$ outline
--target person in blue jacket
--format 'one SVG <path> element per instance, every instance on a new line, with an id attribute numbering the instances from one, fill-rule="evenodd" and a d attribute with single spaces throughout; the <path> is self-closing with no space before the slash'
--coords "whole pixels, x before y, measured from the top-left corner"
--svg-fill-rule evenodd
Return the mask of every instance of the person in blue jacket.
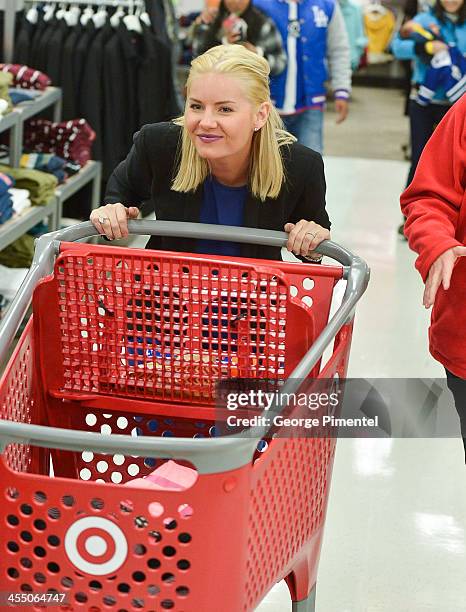
<path id="1" fill-rule="evenodd" d="M 461 93 L 462 75 L 457 75 L 457 87 L 454 82 L 455 71 L 461 63 L 458 59 L 451 59 L 466 55 L 466 7 L 465 0 L 437 0 L 432 9 L 417 14 L 413 20 L 404 24 L 392 44 L 392 51 L 398 59 L 413 60 L 413 87 L 409 109 L 412 154 L 407 186 L 411 183 L 422 151 L 437 125 L 458 97 L 457 92 Z"/>
<path id="2" fill-rule="evenodd" d="M 269 16 L 275 23 L 281 34 L 288 57 L 287 68 L 280 74 L 271 78 L 271 92 L 272 100 L 283 120 L 287 130 L 295 136 L 300 143 L 320 153 L 323 149 L 323 112 L 326 100 L 326 90 L 325 83 L 330 73 L 338 124 L 344 121 L 348 115 L 351 84 L 351 70 L 349 42 L 343 15 L 337 0 L 253 0 L 254 6 Z"/>

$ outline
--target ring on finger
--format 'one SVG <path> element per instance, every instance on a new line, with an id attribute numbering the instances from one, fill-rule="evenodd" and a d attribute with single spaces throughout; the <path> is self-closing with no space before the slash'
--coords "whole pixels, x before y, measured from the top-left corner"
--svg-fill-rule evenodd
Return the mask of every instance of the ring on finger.
<path id="1" fill-rule="evenodd" d="M 99 223 L 102 224 L 106 223 L 108 220 L 108 218 L 106 217 L 99 216 L 98 219 Z"/>

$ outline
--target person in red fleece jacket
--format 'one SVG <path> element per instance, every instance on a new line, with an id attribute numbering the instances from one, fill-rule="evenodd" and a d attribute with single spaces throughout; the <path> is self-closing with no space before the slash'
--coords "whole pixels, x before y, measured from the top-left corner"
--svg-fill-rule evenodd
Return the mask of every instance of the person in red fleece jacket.
<path id="1" fill-rule="evenodd" d="M 404 231 L 411 249 L 419 254 L 415 264 L 425 283 L 423 303 L 426 308 L 433 306 L 429 333 L 430 353 L 446 368 L 448 385 L 453 394 L 460 419 L 466 460 L 466 245 L 466 150 L 466 96 L 463 96 L 449 111 L 437 127 L 423 152 L 413 180 L 400 199 L 402 211 L 407 218 Z"/>

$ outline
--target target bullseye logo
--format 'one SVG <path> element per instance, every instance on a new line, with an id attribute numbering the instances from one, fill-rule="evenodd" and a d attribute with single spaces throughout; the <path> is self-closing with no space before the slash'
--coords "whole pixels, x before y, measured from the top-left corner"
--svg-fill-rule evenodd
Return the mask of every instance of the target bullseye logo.
<path id="1" fill-rule="evenodd" d="M 69 527 L 64 539 L 65 549 L 68 557 L 77 569 L 89 574 L 100 576 L 115 572 L 122 566 L 126 559 L 128 551 L 128 545 L 124 534 L 120 528 L 110 520 L 100 517 L 88 516 L 78 520 Z"/>

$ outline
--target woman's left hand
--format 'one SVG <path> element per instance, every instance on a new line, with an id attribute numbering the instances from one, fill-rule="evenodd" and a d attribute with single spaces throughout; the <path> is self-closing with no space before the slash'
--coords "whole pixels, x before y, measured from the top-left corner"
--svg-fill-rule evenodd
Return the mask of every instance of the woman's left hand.
<path id="1" fill-rule="evenodd" d="M 297 224 L 287 223 L 283 229 L 289 234 L 287 245 L 287 249 L 295 254 L 304 257 L 312 257 L 312 253 L 322 241 L 330 239 L 330 234 L 329 230 L 319 225 L 312 221 L 300 220 Z"/>

